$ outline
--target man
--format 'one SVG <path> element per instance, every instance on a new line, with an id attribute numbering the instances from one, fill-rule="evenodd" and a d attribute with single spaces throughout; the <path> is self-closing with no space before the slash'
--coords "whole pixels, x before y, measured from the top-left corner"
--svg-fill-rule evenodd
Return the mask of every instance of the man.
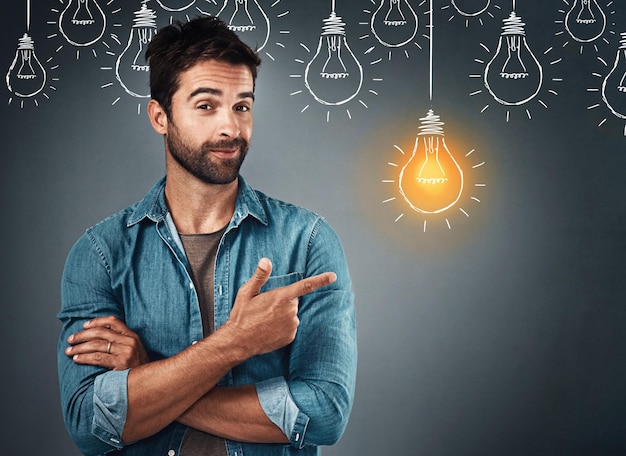
<path id="1" fill-rule="evenodd" d="M 142 200 L 87 230 L 70 251 L 63 276 L 60 318 L 63 324 L 59 342 L 59 375 L 64 418 L 70 435 L 84 454 L 95 455 L 117 450 L 126 455 L 319 455 L 319 446 L 334 444 L 344 431 L 352 405 L 356 370 L 356 343 L 353 296 L 344 254 L 337 236 L 322 217 L 298 207 L 273 199 L 249 187 L 239 173 L 252 132 L 252 110 L 258 57 L 216 18 L 203 18 L 163 28 L 148 46 L 152 98 L 147 111 L 154 130 L 165 137 L 166 175 Z"/>

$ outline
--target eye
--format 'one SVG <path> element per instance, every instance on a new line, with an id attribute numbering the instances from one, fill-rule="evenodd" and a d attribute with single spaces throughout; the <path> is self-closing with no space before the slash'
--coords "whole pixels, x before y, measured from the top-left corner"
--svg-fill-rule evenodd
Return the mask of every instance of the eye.
<path id="1" fill-rule="evenodd" d="M 235 111 L 242 112 L 247 112 L 251 110 L 251 106 L 245 105 L 238 105 L 235 107 Z"/>

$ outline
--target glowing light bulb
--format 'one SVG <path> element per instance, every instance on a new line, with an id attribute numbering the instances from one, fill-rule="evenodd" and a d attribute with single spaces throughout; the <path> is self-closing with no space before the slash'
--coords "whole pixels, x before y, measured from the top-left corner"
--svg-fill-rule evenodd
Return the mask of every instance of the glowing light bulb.
<path id="1" fill-rule="evenodd" d="M 119 56 L 116 63 L 116 77 L 126 92 L 135 97 L 149 97 L 149 87 L 147 81 L 149 66 L 145 60 L 145 49 L 157 32 L 156 13 L 145 5 L 148 0 L 144 0 L 140 10 L 134 12 L 134 22 L 130 32 L 128 44 Z"/>
<path id="2" fill-rule="evenodd" d="M 226 0 L 217 15 L 223 20 L 228 23 L 228 27 L 239 34 L 241 39 L 249 45 L 259 51 L 265 47 L 269 38 L 270 30 L 270 25 L 269 18 L 256 0 Z"/>
<path id="3" fill-rule="evenodd" d="M 164 9 L 168 11 L 182 11 L 192 6 L 195 2 L 195 0 L 157 0 L 157 3 Z"/>
<path id="4" fill-rule="evenodd" d="M 521 105 L 535 97 L 541 88 L 543 81 L 543 68 L 528 45 L 525 34 L 524 23 L 513 11 L 509 17 L 503 20 L 504 24 L 495 55 L 486 66 L 484 76 L 484 84 L 495 100 L 505 105 Z"/>
<path id="5" fill-rule="evenodd" d="M 10 67 L 6 77 L 7 89 L 17 96 L 22 97 L 31 97 L 36 95 L 44 89 L 47 77 L 46 72 L 36 55 L 32 38 L 25 33 L 23 37 L 18 40 L 18 45 L 15 57 Z"/>
<path id="6" fill-rule="evenodd" d="M 461 196 L 464 184 L 463 171 L 446 145 L 443 128 L 444 123 L 440 121 L 440 117 L 431 109 L 421 121 L 414 148 L 410 158 L 401 170 L 399 180 L 399 191 L 412 209 L 418 212 L 434 214 L 443 212 L 455 205 Z"/>
<path id="7" fill-rule="evenodd" d="M 399 47 L 408 43 L 416 36 L 419 24 L 418 17 L 408 0 L 382 0 L 379 6 L 371 18 L 371 30 L 380 43 L 389 47 Z"/>
<path id="8" fill-rule="evenodd" d="M 315 55 L 307 65 L 305 71 L 305 86 L 317 101 L 325 105 L 338 105 L 348 102 L 358 94 L 362 86 L 363 80 L 363 70 L 361 65 L 347 43 L 345 31 L 345 23 L 332 11 L 329 18 L 324 19 L 323 28 Z"/>
<path id="9" fill-rule="evenodd" d="M 96 0 L 69 0 L 68 4 L 59 16 L 59 29 L 61 33 L 69 43 L 75 46 L 88 46 L 93 44 L 100 39 L 104 35 L 106 27 L 106 16 Z"/>
<path id="10" fill-rule="evenodd" d="M 606 26 L 606 18 L 605 14 L 598 4 L 596 0 L 574 0 L 572 7 L 566 15 L 565 22 L 566 31 L 576 40 L 584 43 L 593 41 L 600 37 L 605 30 Z"/>
<path id="11" fill-rule="evenodd" d="M 461 15 L 471 17 L 477 16 L 483 13 L 490 5 L 490 0 L 450 0 L 453 6 Z"/>
<path id="12" fill-rule="evenodd" d="M 602 98 L 613 114 L 622 119 L 626 119 L 626 31 L 621 34 L 620 44 L 618 48 L 617 55 L 613 66 L 611 70 L 605 78 L 602 85 Z"/>

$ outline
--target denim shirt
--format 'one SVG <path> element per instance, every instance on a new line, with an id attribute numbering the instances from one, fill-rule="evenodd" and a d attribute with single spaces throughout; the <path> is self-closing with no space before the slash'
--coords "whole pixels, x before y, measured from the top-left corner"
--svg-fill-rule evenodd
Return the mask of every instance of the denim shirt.
<path id="1" fill-rule="evenodd" d="M 255 385 L 261 405 L 266 414 L 289 438 L 290 444 L 253 444 L 226 440 L 228 456 L 289 455 L 319 455 L 318 445 L 333 445 L 344 431 L 353 402 L 356 371 L 356 336 L 353 292 L 344 253 L 337 235 L 323 218 L 302 208 L 273 199 L 251 188 L 240 175 L 235 212 L 220 242 L 215 263 L 214 296 L 216 330 L 227 321 L 238 290 L 253 274 L 261 257 L 268 257 L 273 263 L 272 274 L 262 291 L 286 285 L 321 272 L 334 271 L 338 277 L 336 282 L 300 298 L 299 313 L 300 324 L 294 341 L 288 346 L 270 353 L 253 357 L 234 368 L 218 383 L 222 386 Z M 64 352 L 68 336 L 81 330 L 83 323 L 96 317 L 114 315 L 138 334 L 152 361 L 174 355 L 202 338 L 202 324 L 198 300 L 185 254 L 165 202 L 163 177 L 150 191 L 143 200 L 89 228 L 73 247 L 68 256 L 62 279 L 62 306 L 58 316 L 62 323 L 58 347 L 58 364 L 62 408 L 66 426 L 73 440 L 85 455 L 96 455 L 118 450 L 123 455 L 176 456 L 188 428 L 175 421 L 152 437 L 130 444 L 124 444 L 121 438 L 128 407 L 127 377 L 129 370 L 111 371 L 101 367 L 75 364 Z"/>

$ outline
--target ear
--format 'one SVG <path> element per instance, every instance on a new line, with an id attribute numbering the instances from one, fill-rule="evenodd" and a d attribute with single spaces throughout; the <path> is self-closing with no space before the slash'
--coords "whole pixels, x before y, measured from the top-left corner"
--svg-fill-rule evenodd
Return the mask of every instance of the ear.
<path id="1" fill-rule="evenodd" d="M 168 119 L 167 114 L 163 108 L 160 103 L 153 99 L 151 99 L 147 106 L 147 111 L 149 119 L 153 128 L 158 134 L 163 135 L 167 134 L 168 126 Z"/>

